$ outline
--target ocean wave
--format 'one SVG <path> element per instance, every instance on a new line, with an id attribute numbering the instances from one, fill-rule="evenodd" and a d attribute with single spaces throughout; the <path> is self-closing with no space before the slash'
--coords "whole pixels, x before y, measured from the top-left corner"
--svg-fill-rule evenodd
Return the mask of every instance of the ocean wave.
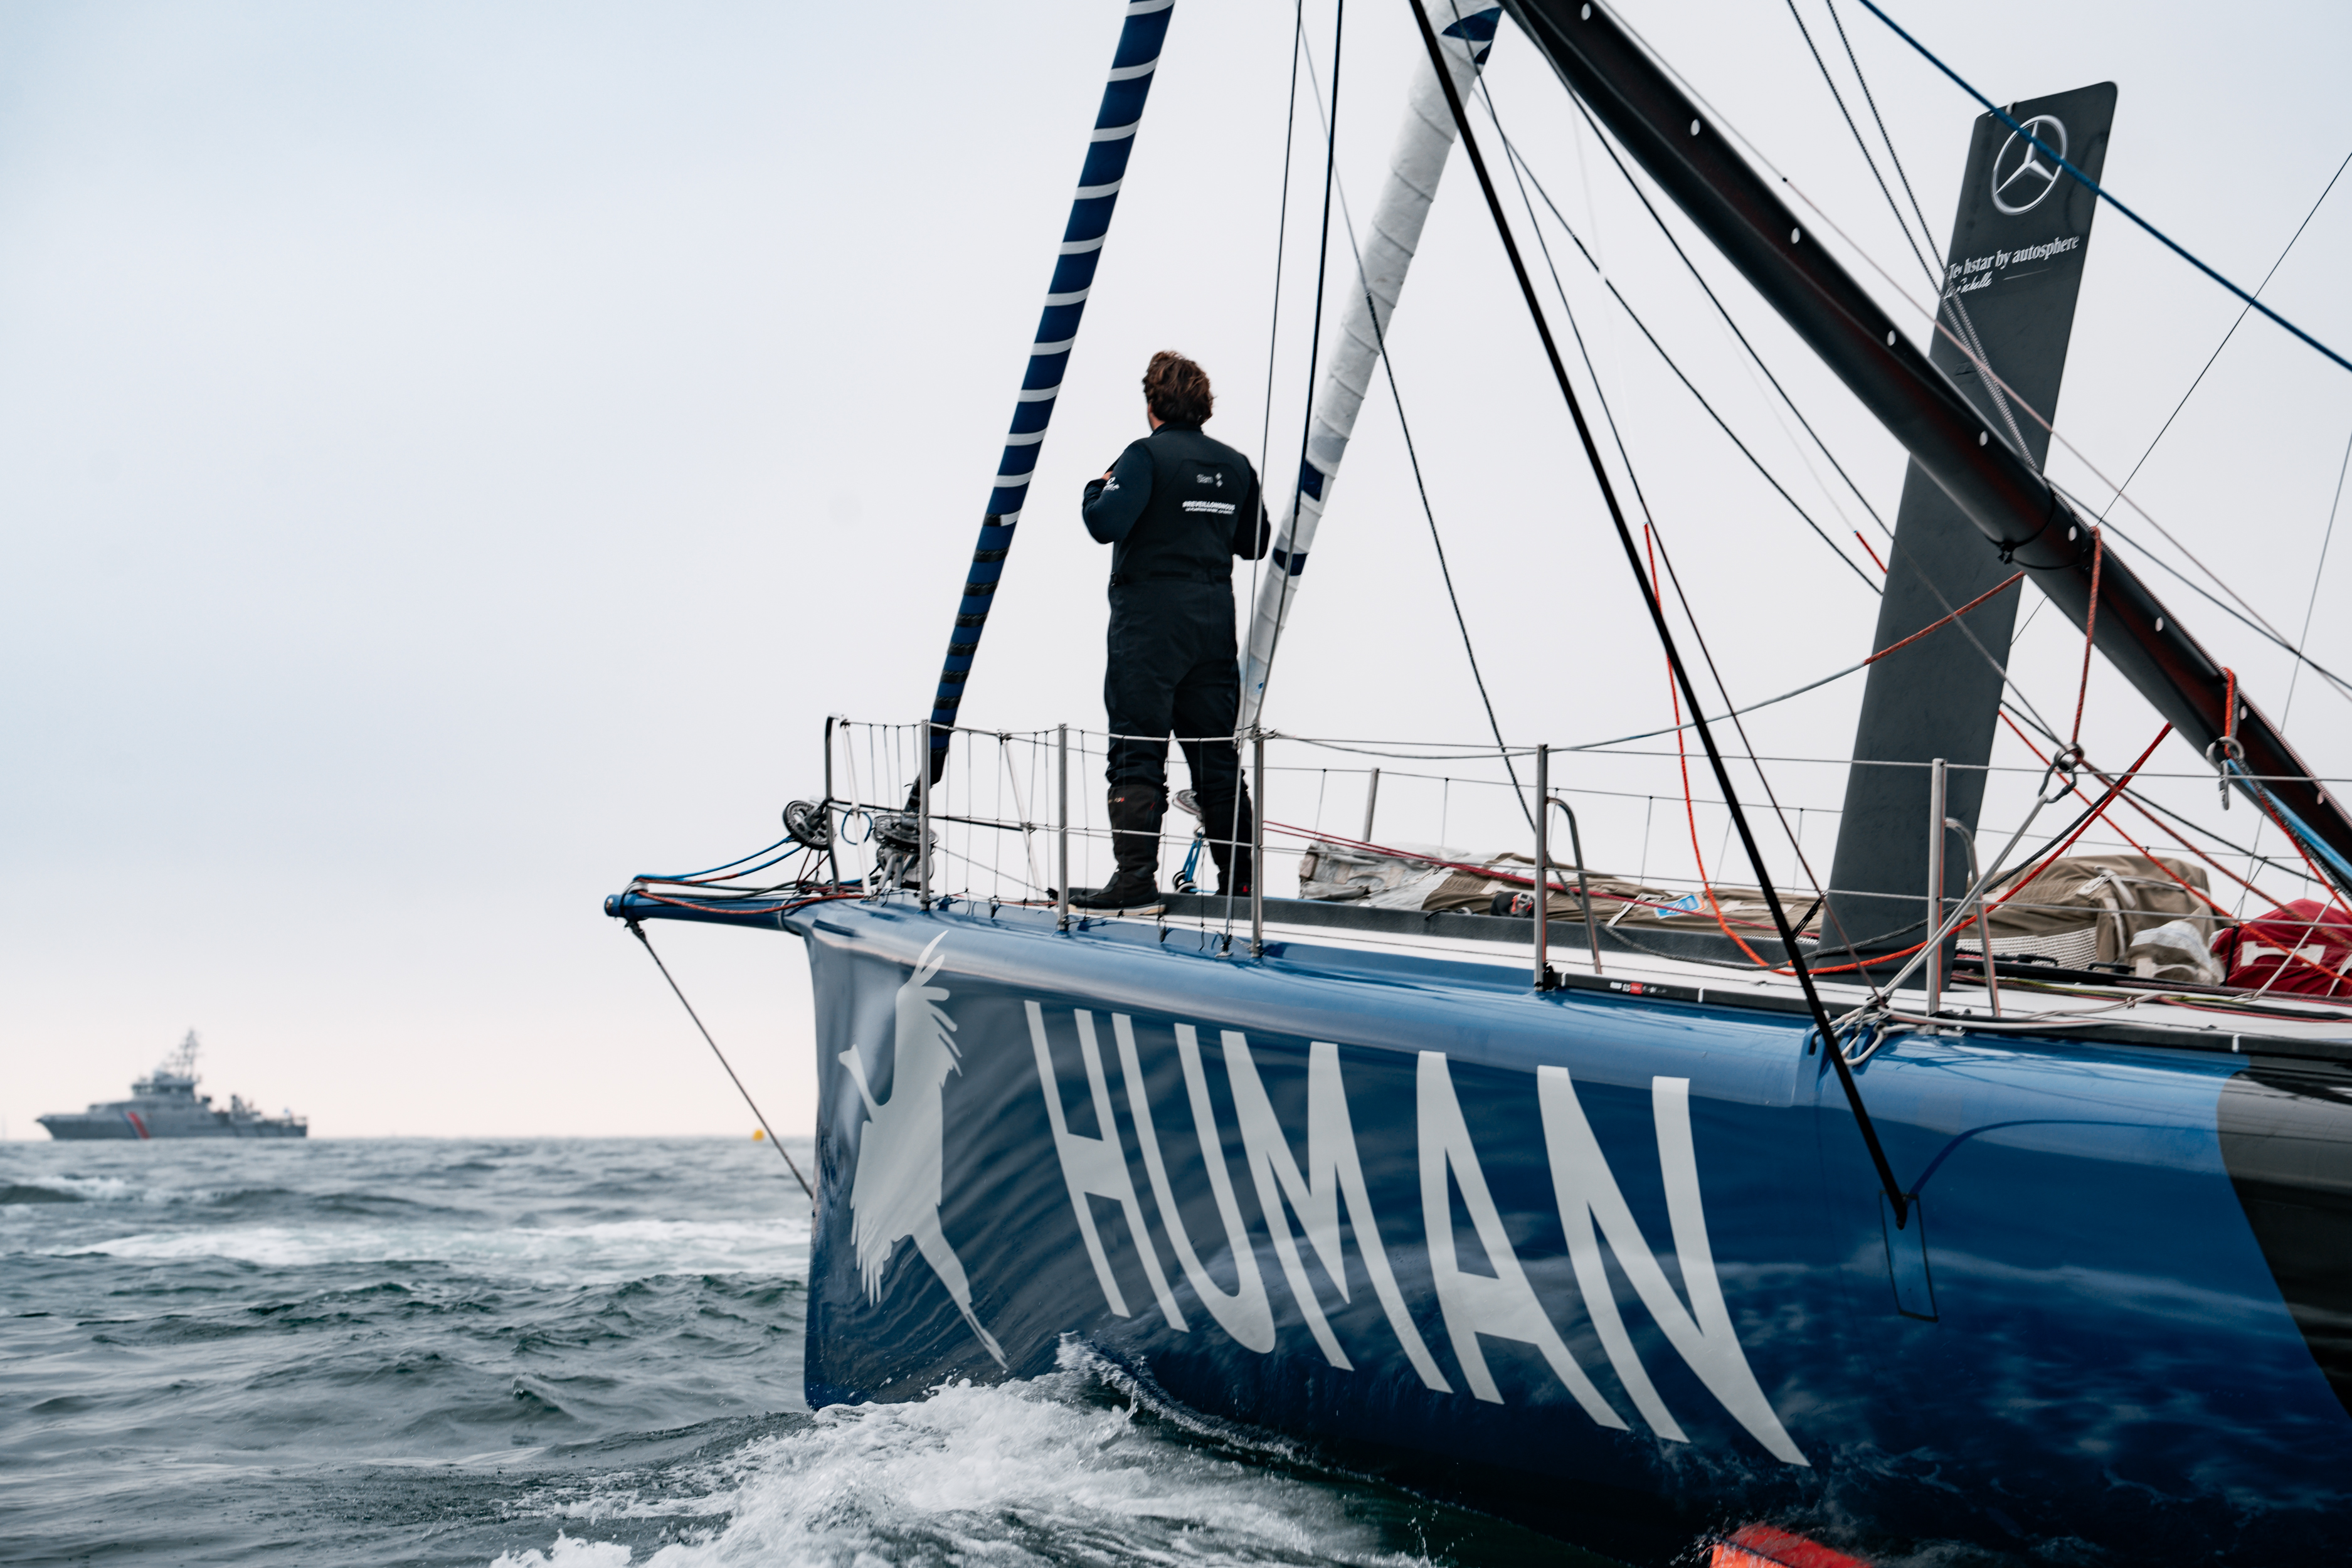
<path id="1" fill-rule="evenodd" d="M 0 1197 L 0 1202 L 78 1202 L 96 1204 L 173 1205 L 212 1205 L 237 1195 L 246 1189 L 173 1187 L 111 1175 L 80 1175 L 44 1173 L 36 1184 L 13 1184 L 0 1192 L 47 1192 L 49 1197 Z"/>
<path id="2" fill-rule="evenodd" d="M 690 1478 L 670 1471 L 643 1491 L 610 1487 L 550 1509 L 566 1521 L 546 1546 L 508 1551 L 490 1568 L 619 1568 L 635 1561 L 628 1545 L 572 1532 L 584 1521 L 721 1514 L 725 1521 L 657 1546 L 642 1568 L 721 1568 L 728 1564 L 1074 1560 L 1118 1564 L 1406 1563 L 1427 1561 L 1420 1551 L 1399 1551 L 1379 1524 L 1352 1510 L 1348 1490 L 1211 1436 L 1152 1406 L 1134 1390 L 1080 1358 L 1066 1357 L 1062 1370 L 1034 1381 L 982 1386 L 959 1382 L 916 1402 L 829 1407 L 795 1432 L 754 1440 L 724 1467 Z"/>
<path id="3" fill-rule="evenodd" d="M 153 1231 L 48 1248 L 47 1256 L 104 1256 L 147 1262 L 216 1258 L 276 1269 L 345 1264 L 437 1261 L 479 1272 L 513 1275 L 550 1283 L 612 1283 L 655 1275 L 748 1273 L 803 1277 L 806 1269 L 809 1226 L 805 1216 L 787 1215 L 763 1219 L 713 1221 L 635 1219 L 569 1226 L 457 1226 L 426 1224 L 220 1226 L 188 1231 Z"/>
<path id="4" fill-rule="evenodd" d="M 47 1186 L 13 1183 L 0 1186 L 0 1205 L 69 1204 L 86 1202 L 85 1198 L 77 1194 Z"/>

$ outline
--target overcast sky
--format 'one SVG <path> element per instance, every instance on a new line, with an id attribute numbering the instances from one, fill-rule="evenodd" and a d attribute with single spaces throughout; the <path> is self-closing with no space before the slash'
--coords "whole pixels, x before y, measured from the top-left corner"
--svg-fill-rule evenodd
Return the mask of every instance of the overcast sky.
<path id="1" fill-rule="evenodd" d="M 193 1024 L 208 1041 L 208 1087 L 307 1110 L 319 1134 L 748 1132 L 751 1121 L 638 950 L 598 907 L 634 871 L 705 866 L 767 841 L 783 801 L 820 791 L 823 715 L 915 721 L 927 703 L 1121 12 L 1113 0 L 1008 6 L 18 1 L 0 9 L 0 493 L 5 910 L 0 925 L 0 1118 L 22 1139 L 37 1113 L 118 1096 Z M 1297 463 L 1320 145 L 1304 97 L 1282 334 L 1265 390 L 1292 29 L 1286 6 L 1180 0 L 1100 277 L 964 716 L 985 726 L 1098 725 L 1104 557 L 1076 523 L 1076 490 L 1141 429 L 1135 379 L 1152 349 L 1182 348 L 1218 378 L 1217 433 L 1286 473 Z M 1472 182 L 1456 160 L 1391 339 L 1429 491 L 1501 721 L 1515 742 L 1586 741 L 1665 722 L 1664 674 Z M 1890 9 L 1998 98 L 2119 83 L 2108 184 L 2230 276 L 2258 281 L 2352 145 L 2352 10 L 2328 4 L 2209 6 L 1895 0 Z M 1731 453 L 1563 247 L 1562 275 L 1697 612 L 1743 701 L 1797 685 L 1867 652 L 1875 600 Z M 1485 731 L 1390 405 L 1374 399 L 1334 494 L 1266 717 L 1292 733 L 1477 740 Z M 2242 328 L 2132 491 L 2273 622 L 2300 628 L 2352 419 L 2352 379 L 2258 320 Z M 1488 74 L 1505 124 L 1625 291 L 1809 510 L 1869 530 L 1856 500 L 1827 495 L 1525 42 L 1506 26 Z M 1781 3 L 1639 3 L 1631 19 L 1749 140 L 1901 284 L 1899 237 Z M 2104 471 L 2128 471 L 2231 323 L 2236 303 L 2105 211 L 2095 231 L 2059 426 Z M 669 925 L 655 936 L 781 1127 L 810 1125 L 814 1090 L 803 955 L 776 936 Z M 1840 9 L 1942 247 L 1975 107 L 1850 3 Z M 1360 224 L 1376 193 L 1417 41 L 1401 0 L 1349 7 L 1339 79 L 1339 171 Z M 1902 455 L 1717 264 L 1727 298 L 1882 513 L 1892 519 Z M 2336 189 L 2264 296 L 2327 342 L 2352 346 L 2352 187 Z M 1594 861 L 1673 872 L 1675 850 L 1640 795 L 1674 786 L 1652 762 L 1579 765 Z M 1758 721 L 1759 748 L 1818 758 L 1847 751 L 1861 687 L 1850 680 Z M 2289 661 L 2159 576 L 2186 622 L 2279 715 Z M 2019 677 L 2046 712 L 2070 709 L 2080 639 L 2053 611 L 2020 644 Z M 2157 727 L 2145 703 L 2101 671 L 2085 733 L 2095 755 L 2127 762 Z M 2305 679 L 2290 730 L 2323 772 L 2352 773 L 2344 703 Z M 2352 666 L 2340 550 L 2319 593 L 2310 651 Z M 1790 801 L 1835 806 L 1833 769 L 1777 773 Z M 1333 11 L 1311 0 L 1306 24 L 1328 89 Z"/>

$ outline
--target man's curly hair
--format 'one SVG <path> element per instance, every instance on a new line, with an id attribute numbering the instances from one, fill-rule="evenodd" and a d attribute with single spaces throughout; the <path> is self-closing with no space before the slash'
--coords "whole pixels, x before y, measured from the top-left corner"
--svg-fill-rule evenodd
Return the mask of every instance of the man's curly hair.
<path id="1" fill-rule="evenodd" d="M 1213 400 L 1209 375 L 1197 363 L 1172 351 L 1161 351 L 1152 355 L 1141 382 L 1150 409 L 1164 424 L 1180 426 L 1197 426 L 1205 423 L 1213 415 Z"/>

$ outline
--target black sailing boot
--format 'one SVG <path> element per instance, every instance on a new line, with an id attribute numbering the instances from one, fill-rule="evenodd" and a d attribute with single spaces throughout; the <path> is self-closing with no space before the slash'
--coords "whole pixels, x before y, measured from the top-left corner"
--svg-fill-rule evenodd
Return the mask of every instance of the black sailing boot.
<path id="1" fill-rule="evenodd" d="M 1218 896 L 1247 896 L 1254 889 L 1253 839 L 1255 836 L 1252 806 L 1245 785 L 1236 780 L 1234 803 L 1213 814 L 1215 818 L 1209 826 L 1210 847 L 1219 875 Z M 1229 832 L 1234 842 L 1224 842 Z"/>
<path id="2" fill-rule="evenodd" d="M 1072 909 L 1104 915 L 1158 915 L 1166 908 L 1155 890 L 1164 801 L 1158 786 L 1141 783 L 1112 786 L 1108 798 L 1108 814 L 1117 870 L 1112 881 L 1101 889 L 1072 898 Z"/>

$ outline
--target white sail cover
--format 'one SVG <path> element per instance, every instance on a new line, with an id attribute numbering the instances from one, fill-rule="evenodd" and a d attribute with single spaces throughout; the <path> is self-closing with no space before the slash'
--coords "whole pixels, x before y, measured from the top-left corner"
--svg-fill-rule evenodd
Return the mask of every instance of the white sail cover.
<path id="1" fill-rule="evenodd" d="M 1244 732 L 1257 724 L 1270 663 L 1299 588 L 1301 575 L 1358 416 L 1378 370 L 1382 343 L 1456 136 L 1454 120 L 1441 84 L 1424 58 L 1416 71 L 1382 188 L 1360 249 L 1360 272 L 1346 300 L 1341 322 L 1314 396 L 1305 460 L 1276 528 L 1267 574 L 1260 580 L 1243 668 L 1239 724 Z M 1422 0 L 1465 102 L 1491 47 L 1501 9 L 1479 0 Z"/>

